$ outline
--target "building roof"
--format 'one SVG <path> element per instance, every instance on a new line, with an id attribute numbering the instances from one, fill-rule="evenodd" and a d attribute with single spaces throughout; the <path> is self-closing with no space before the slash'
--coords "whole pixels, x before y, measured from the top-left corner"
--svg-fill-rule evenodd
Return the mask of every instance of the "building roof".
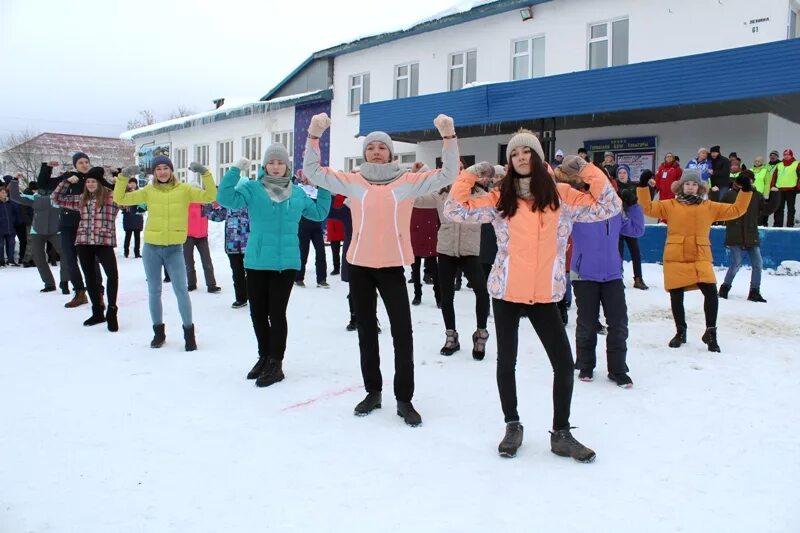
<path id="1" fill-rule="evenodd" d="M 45 132 L 17 146 L 22 146 L 30 144 L 34 145 L 41 154 L 71 154 L 78 151 L 82 151 L 91 157 L 108 157 L 109 153 L 120 151 L 130 151 L 132 158 L 133 150 L 132 143 L 118 138 L 77 135 Z"/>
<path id="2" fill-rule="evenodd" d="M 365 104 L 360 107 L 360 135 L 377 130 L 385 131 L 398 140 L 414 142 L 439 138 L 431 122 L 439 112 L 453 116 L 461 137 L 510 133 L 522 126 L 539 130 L 541 120 L 547 128 L 554 122 L 557 130 L 627 124 L 685 120 L 695 118 L 770 112 L 800 124 L 800 38 L 763 44 L 668 59 L 517 81 L 491 84 L 449 92 Z M 730 74 L 733 63 L 742 75 L 739 81 Z"/>
<path id="3" fill-rule="evenodd" d="M 220 108 L 192 115 L 169 120 L 123 132 L 120 138 L 133 140 L 143 136 L 153 136 L 168 132 L 250 115 L 261 114 L 306 102 L 317 101 L 326 101 L 332 99 L 332 90 L 326 89 L 272 99 L 265 101 L 254 99 L 247 101 L 243 99 L 227 101 Z"/>
<path id="4" fill-rule="evenodd" d="M 465 0 L 446 10 L 407 28 L 396 31 L 361 38 L 326 49 L 315 52 L 265 95 L 261 100 L 267 100 L 279 91 L 314 61 L 338 56 L 377 46 L 408 37 L 445 28 L 514 10 L 551 1 L 547 0 Z"/>

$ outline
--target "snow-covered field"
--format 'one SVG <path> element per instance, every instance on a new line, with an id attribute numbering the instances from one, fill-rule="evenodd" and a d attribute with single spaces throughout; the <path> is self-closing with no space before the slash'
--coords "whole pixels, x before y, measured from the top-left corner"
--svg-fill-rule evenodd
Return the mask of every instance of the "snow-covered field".
<path id="1" fill-rule="evenodd" d="M 164 300 L 168 342 L 161 350 L 148 349 L 151 332 L 143 270 L 139 260 L 120 258 L 120 332 L 111 335 L 104 326 L 82 327 L 90 308 L 64 309 L 65 295 L 37 293 L 42 285 L 34 269 L 0 269 L 4 331 L 0 380 L 0 532 L 250 532 L 254 531 L 441 532 L 487 531 L 800 532 L 798 362 L 800 278 L 765 275 L 762 290 L 769 304 L 745 302 L 750 271 L 740 271 L 729 301 L 721 301 L 719 326 L 722 354 L 709 354 L 700 340 L 703 321 L 700 294 L 686 295 L 690 343 L 676 351 L 665 346 L 674 331 L 658 265 L 644 266 L 650 291 L 627 290 L 631 329 L 628 360 L 635 388 L 623 391 L 606 380 L 602 354 L 594 383 L 576 382 L 572 418 L 575 436 L 598 453 L 596 463 L 585 465 L 550 454 L 548 432 L 552 414 L 549 364 L 531 328 L 522 326 L 518 384 L 525 443 L 516 459 L 499 459 L 495 449 L 505 430 L 494 379 L 494 337 L 485 362 L 472 361 L 467 344 L 454 357 L 442 358 L 443 324 L 428 286 L 421 306 L 414 309 L 417 406 L 425 425 L 407 428 L 393 410 L 391 338 L 387 330 L 381 338 L 385 384 L 383 409 L 361 419 L 351 414 L 362 393 L 356 334 L 343 330 L 348 318 L 345 284 L 333 277 L 331 290 L 295 288 L 291 298 L 289 345 L 284 366 L 287 380 L 264 390 L 243 379 L 257 356 L 247 308 L 234 311 L 229 268 L 220 243 L 221 225 L 213 225 L 216 274 L 224 292 L 213 296 L 201 290 L 192 294 L 199 351 L 184 353 L 174 296 L 167 287 Z M 456 295 L 459 329 L 466 341 L 474 329 L 472 294 L 464 289 Z M 306 279 L 313 282 L 313 263 Z"/>

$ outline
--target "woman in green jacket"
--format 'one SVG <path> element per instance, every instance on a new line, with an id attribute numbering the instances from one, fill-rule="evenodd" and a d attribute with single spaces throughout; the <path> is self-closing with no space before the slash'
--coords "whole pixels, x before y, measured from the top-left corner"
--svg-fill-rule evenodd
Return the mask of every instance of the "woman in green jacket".
<path id="1" fill-rule="evenodd" d="M 148 286 L 149 306 L 154 332 L 151 348 L 160 348 L 166 340 L 161 301 L 162 286 L 161 275 L 162 267 L 169 274 L 182 318 L 186 352 L 197 349 L 190 298 L 188 292 L 183 246 L 187 236 L 188 208 L 190 203 L 212 203 L 216 198 L 216 186 L 211 172 L 199 163 L 191 162 L 189 169 L 202 175 L 203 189 L 197 189 L 186 183 L 179 182 L 175 176 L 173 164 L 167 156 L 158 156 L 153 161 L 154 181 L 141 190 L 127 191 L 128 179 L 116 179 L 113 200 L 120 206 L 146 204 L 149 212 L 144 231 L 144 244 L 142 255 Z M 139 166 L 134 165 L 124 169 L 122 173 L 126 178 L 132 178 L 140 172 Z"/>

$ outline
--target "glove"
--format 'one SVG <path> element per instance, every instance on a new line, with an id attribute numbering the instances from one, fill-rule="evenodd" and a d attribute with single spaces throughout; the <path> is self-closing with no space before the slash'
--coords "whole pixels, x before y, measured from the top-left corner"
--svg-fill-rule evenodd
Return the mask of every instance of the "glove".
<path id="1" fill-rule="evenodd" d="M 576 155 L 570 155 L 565 157 L 560 167 L 561 171 L 569 177 L 575 177 L 586 167 L 588 163 L 580 157 Z"/>
<path id="2" fill-rule="evenodd" d="M 249 172 L 250 166 L 250 161 L 246 158 L 241 158 L 236 164 L 235 166 L 241 170 L 243 172 Z"/>
<path id="3" fill-rule="evenodd" d="M 752 192 L 753 188 L 751 180 L 746 176 L 738 176 L 735 181 L 741 188 L 742 192 Z"/>
<path id="4" fill-rule="evenodd" d="M 443 114 L 439 114 L 433 121 L 439 133 L 443 138 L 446 137 L 455 136 L 454 122 L 452 118 L 448 116 Z"/>
<path id="5" fill-rule="evenodd" d="M 632 206 L 637 204 L 637 196 L 635 190 L 631 189 L 625 189 L 621 191 L 620 195 L 624 208 L 628 208 Z"/>
<path id="6" fill-rule="evenodd" d="M 207 168 L 197 162 L 192 162 L 189 166 L 189 170 L 201 174 L 201 175 L 207 172 Z"/>
<path id="7" fill-rule="evenodd" d="M 138 174 L 139 174 L 141 169 L 138 165 L 132 165 L 127 167 L 126 167 L 121 171 L 123 175 L 124 176 L 129 178 L 134 177 Z"/>
<path id="8" fill-rule="evenodd" d="M 317 137 L 321 137 L 325 131 L 329 128 L 331 124 L 331 120 L 327 113 L 322 113 L 313 116 L 308 129 L 308 133 L 312 136 Z"/>
<path id="9" fill-rule="evenodd" d="M 493 165 L 485 161 L 483 161 L 478 163 L 473 166 L 473 172 L 477 175 L 479 179 L 490 179 L 494 177 L 495 173 L 495 169 Z"/>
<path id="10" fill-rule="evenodd" d="M 637 182 L 637 187 L 641 187 L 643 188 L 648 187 L 650 186 L 649 181 L 651 180 L 648 180 L 640 179 L 638 183 Z"/>

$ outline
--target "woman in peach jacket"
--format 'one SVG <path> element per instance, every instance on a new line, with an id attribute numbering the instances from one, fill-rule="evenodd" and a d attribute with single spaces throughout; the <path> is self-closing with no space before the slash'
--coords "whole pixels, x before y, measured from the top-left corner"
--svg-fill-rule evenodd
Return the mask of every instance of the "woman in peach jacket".
<path id="1" fill-rule="evenodd" d="M 523 430 L 517 410 L 515 367 L 517 358 L 519 320 L 524 315 L 530 320 L 549 357 L 554 373 L 553 391 L 554 413 L 551 452 L 587 463 L 595 459 L 595 452 L 581 444 L 571 435 L 569 418 L 574 377 L 574 363 L 568 338 L 557 307 L 566 290 L 565 253 L 573 222 L 593 222 L 610 218 L 621 211 L 621 202 L 602 170 L 574 156 L 568 156 L 556 172 L 579 178 L 589 185 L 589 192 L 580 192 L 564 183 L 557 184 L 549 173 L 539 141 L 532 132 L 522 131 L 510 139 L 507 150 L 509 166 L 500 188 L 480 197 L 472 196 L 470 191 L 484 168 L 491 174 L 490 165 L 484 163 L 462 172 L 453 186 L 443 213 L 454 222 L 492 223 L 497 236 L 498 252 L 488 280 L 488 292 L 492 296 L 498 349 L 497 382 L 506 424 L 506 434 L 499 446 L 500 456 L 513 457 L 522 442 Z"/>

